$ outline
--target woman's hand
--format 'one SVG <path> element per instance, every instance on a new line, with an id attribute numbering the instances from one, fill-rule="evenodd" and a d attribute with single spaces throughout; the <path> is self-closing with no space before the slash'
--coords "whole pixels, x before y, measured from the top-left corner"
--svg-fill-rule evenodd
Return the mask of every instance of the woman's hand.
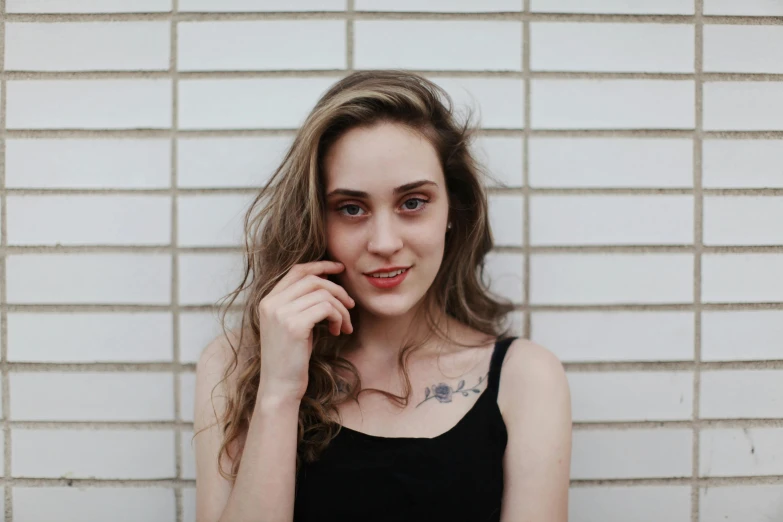
<path id="1" fill-rule="evenodd" d="M 329 260 L 294 265 L 258 306 L 261 354 L 259 396 L 275 400 L 301 400 L 307 388 L 309 362 L 312 351 L 314 325 L 323 320 L 328 320 L 330 333 L 337 336 L 342 332 L 349 334 L 353 332 L 348 309 L 355 306 L 355 302 L 340 285 L 328 280 L 325 275 L 339 273 L 345 268 L 341 263 Z"/>

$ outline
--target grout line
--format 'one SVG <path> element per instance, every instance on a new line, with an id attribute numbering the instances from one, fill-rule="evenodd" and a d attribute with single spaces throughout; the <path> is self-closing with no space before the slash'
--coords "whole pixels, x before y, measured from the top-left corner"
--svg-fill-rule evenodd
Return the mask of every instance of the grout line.
<path id="1" fill-rule="evenodd" d="M 105 254 L 151 255 L 158 254 L 199 254 L 203 256 L 228 255 L 238 255 L 241 251 L 240 245 L 220 247 L 180 247 L 137 245 L 76 245 L 70 246 L 36 245 L 34 246 L 10 246 L 5 248 L 6 254 L 23 255 L 90 254 L 100 255 Z M 661 245 L 605 244 L 603 245 L 554 245 L 548 246 L 498 245 L 492 248 L 492 253 L 518 253 L 523 254 L 527 251 L 532 253 L 547 254 L 676 254 L 693 253 L 693 244 L 683 244 Z M 783 245 L 741 245 L 737 246 L 726 245 L 718 246 L 702 247 L 702 253 L 727 254 L 783 254 Z"/>
<path id="2" fill-rule="evenodd" d="M 669 81 L 693 81 L 697 78 L 694 73 L 654 72 L 592 71 L 566 70 L 533 70 L 528 67 L 526 73 L 521 70 L 475 70 L 425 69 L 407 69 L 429 77 L 438 78 L 515 79 L 521 80 L 526 78 L 560 80 L 632 80 Z M 11 81 L 37 81 L 66 80 L 70 81 L 135 79 L 140 81 L 145 80 L 164 80 L 172 78 L 169 70 L 105 70 L 83 71 L 26 71 L 10 70 L 3 72 L 5 79 Z M 284 70 L 266 69 L 238 70 L 178 71 L 177 75 L 186 80 L 212 79 L 217 80 L 256 80 L 285 78 L 294 79 L 338 78 L 353 70 L 352 58 L 345 69 L 312 69 Z M 729 81 L 778 82 L 783 81 L 783 73 L 721 72 L 711 72 L 700 75 L 703 81 Z M 353 54 L 354 44 L 353 40 L 354 28 L 353 20 L 348 19 L 346 32 L 351 39 L 347 43 L 347 53 Z M 524 17 L 524 23 L 529 24 L 528 20 Z"/>
<path id="3" fill-rule="evenodd" d="M 2 253 L 0 257 L 0 365 L 2 376 L 3 450 L 4 463 L 3 468 L 3 477 L 5 477 L 4 494 L 4 522 L 13 522 L 12 453 L 11 449 L 10 398 L 10 390 L 8 352 L 8 309 L 5 305 L 7 301 L 7 261 L 9 253 L 7 249 L 8 242 L 6 176 L 6 145 L 7 135 L 6 130 L 7 108 L 7 83 L 4 75 L 0 80 L 0 139 L 0 249 Z M 0 16 L 3 20 L 0 24 L 0 75 L 5 69 L 6 0 L 0 0 Z"/>
<path id="4" fill-rule="evenodd" d="M 71 478 L 41 478 L 19 477 L 13 479 L 14 485 L 18 487 L 34 488 L 55 487 L 62 487 L 66 486 L 80 489 L 89 488 L 93 489 L 125 487 L 132 488 L 161 488 L 180 489 L 184 486 L 193 486 L 196 482 L 192 480 L 185 480 L 180 483 L 170 479 L 119 479 Z M 66 520 L 71 521 L 75 519 L 63 517 L 55 520 Z M 0 479 L 8 483 L 7 479 Z M 27 522 L 27 519 L 21 522 Z"/>
<path id="5" fill-rule="evenodd" d="M 522 219 L 523 233 L 523 303 L 524 307 L 523 338 L 532 339 L 532 314 L 530 308 L 531 266 L 531 226 L 530 203 L 531 198 L 530 175 L 530 158 L 531 101 L 530 34 L 530 0 L 523 0 L 522 27 L 522 48 L 521 53 L 523 77 L 524 116 L 522 138 L 522 179 L 523 213 Z"/>
<path id="6" fill-rule="evenodd" d="M 111 431 L 165 431 L 174 430 L 179 426 L 188 430 L 193 430 L 193 422 L 162 421 L 158 422 L 144 421 L 11 421 L 11 425 L 14 429 L 23 430 L 57 430 L 80 431 L 96 430 Z M 583 431 L 608 430 L 655 430 L 690 429 L 693 424 L 692 420 L 662 420 L 656 421 L 644 420 L 589 421 L 580 420 L 573 422 L 574 429 Z M 783 428 L 783 418 L 748 418 L 744 419 L 711 419 L 699 421 L 701 426 L 713 429 L 727 429 L 734 430 L 738 429 Z"/>
<path id="7" fill-rule="evenodd" d="M 98 313 L 121 312 L 166 312 L 176 309 L 187 312 L 214 312 L 218 310 L 217 305 L 204 303 L 177 306 L 145 304 L 132 305 L 126 304 L 12 304 L 3 306 L 8 312 L 46 313 L 91 312 Z M 622 304 L 555 304 L 551 305 L 531 304 L 529 307 L 531 311 L 538 312 L 653 312 L 673 311 L 690 312 L 695 309 L 692 303 L 626 303 Z M 757 303 L 750 302 L 746 303 L 702 303 L 702 311 L 737 311 L 760 310 L 783 310 L 783 302 Z M 235 312 L 241 312 L 241 306 L 235 305 L 229 309 Z"/>
<path id="8" fill-rule="evenodd" d="M 528 187 L 527 191 L 531 194 L 546 195 L 626 195 L 631 196 L 694 195 L 693 187 L 658 188 L 654 187 L 631 187 L 621 188 L 608 187 Z M 55 196 L 59 195 L 70 196 L 85 195 L 90 196 L 113 195 L 138 196 L 169 196 L 174 194 L 171 188 L 150 188 L 146 189 L 124 188 L 10 188 L 5 190 L 7 195 L 22 196 Z M 783 196 L 783 186 L 779 188 L 702 188 L 703 195 L 722 196 Z M 177 194 L 214 196 L 219 195 L 228 195 L 251 196 L 256 194 L 258 189 L 250 186 L 240 187 L 229 187 L 177 188 Z M 514 194 L 524 195 L 525 186 L 506 186 L 508 187 L 490 186 L 486 188 L 489 194 Z M 165 248 L 161 246 L 148 245 L 139 245 L 140 248 Z M 195 248 L 227 248 L 225 247 L 191 247 Z M 19 244 L 18 248 L 26 248 Z"/>
<path id="9" fill-rule="evenodd" d="M 346 71 L 349 73 L 354 71 L 355 39 L 355 0 L 347 0 L 345 16 L 346 26 Z"/>
<path id="10" fill-rule="evenodd" d="M 527 17 L 534 22 L 543 22 L 644 23 L 673 24 L 694 24 L 695 15 L 672 14 L 623 14 L 530 12 Z M 344 20 L 345 11 L 278 11 L 276 12 L 181 12 L 177 14 L 178 20 L 187 22 L 210 21 L 267 21 Z M 502 12 L 392 12 L 354 11 L 354 19 L 365 21 L 377 20 L 424 21 L 428 20 L 477 21 L 518 21 L 522 10 Z M 8 22 L 35 22 L 42 23 L 53 22 L 136 22 L 169 21 L 170 12 L 150 13 L 12 13 L 7 15 Z M 756 16 L 702 15 L 705 24 L 762 25 L 783 25 L 783 18 L 776 16 Z"/>
<path id="11" fill-rule="evenodd" d="M 694 353 L 693 386 L 693 403 L 692 478 L 691 505 L 691 522 L 700 522 L 700 444 L 701 422 L 700 406 L 701 388 L 702 314 L 702 265 L 703 243 L 703 179 L 702 140 L 703 118 L 703 89 L 704 81 L 702 77 L 704 50 L 703 0 L 694 0 L 695 14 L 694 68 L 695 74 L 695 105 L 693 147 L 694 231 Z"/>
<path id="12" fill-rule="evenodd" d="M 183 522 L 184 509 L 181 484 L 183 464 L 182 437 L 181 387 L 180 340 L 179 272 L 178 225 L 178 205 L 179 201 L 178 184 L 177 132 L 178 126 L 178 89 L 179 75 L 177 70 L 178 64 L 178 0 L 172 0 L 172 7 L 170 25 L 170 70 L 172 94 L 171 131 L 170 135 L 171 147 L 171 254 L 171 269 L 172 279 L 171 283 L 172 353 L 174 416 L 176 425 L 174 430 L 175 456 L 175 480 L 181 487 L 174 487 L 176 522 Z"/>
<path id="13" fill-rule="evenodd" d="M 665 477 L 663 478 L 621 479 L 577 479 L 572 482 L 572 486 L 588 488 L 605 486 L 626 487 L 688 485 L 692 483 L 691 477 Z M 698 487 L 704 487 L 736 486 L 741 485 L 749 486 L 770 485 L 783 485 L 783 475 L 777 476 L 752 476 L 718 477 L 703 478 L 698 481 Z"/>
<path id="14" fill-rule="evenodd" d="M 106 139 L 129 138 L 169 138 L 172 130 L 160 129 L 7 129 L 6 138 L 21 139 L 83 138 Z M 671 138 L 692 139 L 693 130 L 676 129 L 539 129 L 529 129 L 530 135 L 536 137 L 591 138 L 601 137 L 620 138 L 624 137 L 633 138 L 669 139 Z M 232 137 L 261 137 L 278 136 L 293 137 L 297 129 L 269 128 L 244 129 L 204 129 L 196 130 L 179 129 L 177 134 L 187 139 L 207 137 L 225 138 Z M 716 139 L 778 140 L 783 139 L 783 130 L 767 131 L 702 131 L 703 138 Z M 477 131 L 480 136 L 522 137 L 525 129 L 519 128 L 481 128 Z"/>
<path id="15" fill-rule="evenodd" d="M 122 362 L 6 362 L 9 371 L 32 373 L 53 371 L 63 373 L 96 372 L 104 373 L 111 372 L 133 373 L 138 372 L 148 373 L 152 372 L 171 373 L 176 371 L 191 374 L 195 371 L 196 362 L 165 363 L 147 362 L 132 363 Z M 591 361 L 565 360 L 563 364 L 568 372 L 652 372 L 693 371 L 695 367 L 694 361 L 625 361 L 617 360 Z M 699 363 L 702 370 L 783 370 L 783 358 L 776 360 L 772 359 L 736 361 L 725 360 Z"/>
<path id="16" fill-rule="evenodd" d="M 180 483 L 174 482 L 169 479 L 76 479 L 54 478 L 18 478 L 13 481 L 19 487 L 37 488 L 70 486 L 82 489 L 161 487 L 179 488 L 195 486 L 195 480 L 184 480 Z M 625 487 L 688 485 L 691 481 L 691 477 L 661 477 L 663 478 L 597 479 L 576 479 L 572 481 L 572 487 L 589 488 L 606 486 Z M 783 475 L 772 476 L 749 476 L 715 477 L 703 478 L 699 480 L 699 486 L 706 487 L 737 486 L 783 485 Z M 8 483 L 7 479 L 0 479 L 0 482 Z"/>
<path id="17" fill-rule="evenodd" d="M 582 431 L 599 430 L 665 430 L 678 429 L 691 431 L 693 424 L 693 420 L 686 420 L 678 421 L 670 420 L 668 421 L 603 421 L 599 422 L 587 421 L 574 421 L 574 428 Z M 699 422 L 699 426 L 714 429 L 734 430 L 739 429 L 774 428 L 783 428 L 783 418 L 771 419 L 715 419 L 703 420 Z"/>

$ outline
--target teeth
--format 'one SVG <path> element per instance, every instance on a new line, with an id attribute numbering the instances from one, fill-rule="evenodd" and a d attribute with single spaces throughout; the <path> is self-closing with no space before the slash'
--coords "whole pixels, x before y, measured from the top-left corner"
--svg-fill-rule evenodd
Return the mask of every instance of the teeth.
<path id="1" fill-rule="evenodd" d="M 396 271 L 388 273 L 382 273 L 372 274 L 372 277 L 377 278 L 387 278 L 394 277 L 406 271 L 408 269 L 401 269 Z"/>

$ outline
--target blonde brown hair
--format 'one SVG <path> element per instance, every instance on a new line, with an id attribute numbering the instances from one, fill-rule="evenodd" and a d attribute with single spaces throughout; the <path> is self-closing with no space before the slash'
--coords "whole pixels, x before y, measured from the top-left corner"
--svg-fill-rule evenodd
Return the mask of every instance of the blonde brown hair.
<path id="1" fill-rule="evenodd" d="M 348 130 L 383 122 L 399 123 L 421 133 L 438 153 L 448 193 L 450 222 L 441 268 L 421 304 L 431 335 L 461 346 L 439 327 L 432 311 L 437 311 L 490 337 L 503 337 L 509 334 L 504 327 L 507 313 L 513 309 L 513 304 L 492 296 L 484 282 L 484 258 L 493 246 L 482 176 L 488 177 L 468 150 L 475 128 L 470 125 L 470 114 L 460 126 L 450 96 L 436 84 L 414 73 L 390 70 L 354 72 L 333 85 L 320 99 L 302 125 L 284 159 L 250 206 L 245 218 L 245 271 L 242 283 L 221 301 L 222 325 L 234 355 L 225 372 L 223 383 L 236 370 L 235 386 L 227 390 L 226 407 L 221 420 L 224 435 L 218 461 L 226 454 L 234 460 L 228 475 L 219 465 L 221 475 L 234 482 L 242 455 L 241 438 L 248 428 L 258 392 L 260 361 L 258 304 L 294 265 L 325 259 L 327 243 L 324 222 L 324 157 L 330 146 Z M 378 391 L 401 405 L 406 405 L 412 389 L 405 364 L 409 355 L 425 341 L 405 344 L 399 357 L 405 392 L 400 396 L 376 389 L 362 390 L 357 368 L 339 355 L 350 341 L 350 336 L 332 336 L 324 323 L 314 327 L 308 386 L 299 410 L 297 465 L 315 460 L 341 428 L 334 421 L 338 405 L 347 400 L 357 400 L 359 392 Z M 242 297 L 240 324 L 235 347 L 226 327 L 227 312 Z M 350 317 L 356 332 L 361 326 L 354 308 Z"/>

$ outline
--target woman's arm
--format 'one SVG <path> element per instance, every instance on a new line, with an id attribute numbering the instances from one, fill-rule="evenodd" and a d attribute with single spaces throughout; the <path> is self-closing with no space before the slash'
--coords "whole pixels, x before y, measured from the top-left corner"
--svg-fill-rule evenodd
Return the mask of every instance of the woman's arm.
<path id="1" fill-rule="evenodd" d="M 212 403 L 221 419 L 225 403 L 225 383 L 221 383 L 215 390 L 211 401 L 212 389 L 219 383 L 233 354 L 225 339 L 216 339 L 204 350 L 197 365 L 195 399 L 194 433 L 206 426 L 212 426 L 195 436 L 197 522 L 289 522 L 293 519 L 298 411 L 299 402 L 276 400 L 270 397 L 258 397 L 249 427 L 244 439 L 244 450 L 234 487 L 219 474 L 217 464 L 218 454 L 222 440 L 222 429 L 217 425 Z M 224 457 L 223 470 L 230 471 L 232 462 Z M 228 386 L 234 383 L 228 380 Z"/>
<path id="2" fill-rule="evenodd" d="M 508 442 L 504 459 L 504 490 L 501 520 L 517 522 L 568 522 L 568 494 L 570 478 L 571 438 L 572 423 L 570 393 L 564 369 L 557 357 L 544 348 L 529 341 L 517 339 L 510 347 L 502 368 L 499 396 L 499 403 L 508 432 Z"/>

